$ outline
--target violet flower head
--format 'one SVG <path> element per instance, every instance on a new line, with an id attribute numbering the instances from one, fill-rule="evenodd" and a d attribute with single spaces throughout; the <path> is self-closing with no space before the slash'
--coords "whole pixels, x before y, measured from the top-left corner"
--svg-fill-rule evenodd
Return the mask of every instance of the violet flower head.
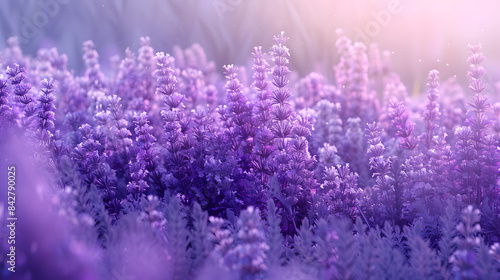
<path id="1" fill-rule="evenodd" d="M 481 77 L 482 77 L 486 71 L 481 64 L 484 59 L 481 44 L 476 45 L 469 45 L 470 52 L 470 56 L 468 58 L 468 62 L 472 64 L 470 64 L 470 70 L 466 73 L 473 79 L 469 87 L 469 88 L 477 94 L 480 94 L 484 89 L 486 85 L 481 81 Z"/>
<path id="2" fill-rule="evenodd" d="M 483 114 L 491 107 L 487 97 L 488 96 L 477 94 L 473 98 L 472 102 L 467 103 L 472 107 L 471 111 L 475 113 L 467 120 L 467 121 L 472 129 L 476 132 L 476 141 L 477 141 L 476 145 L 480 145 L 480 139 L 486 132 L 487 128 L 489 128 L 492 122 L 488 118 L 486 114 Z"/>
<path id="3" fill-rule="evenodd" d="M 288 100 L 291 96 L 291 90 L 285 87 L 288 83 L 288 75 L 290 71 L 287 66 L 289 62 L 288 58 L 290 55 L 288 48 L 284 45 L 289 38 L 284 37 L 284 31 L 280 35 L 273 37 L 276 43 L 272 48 L 273 61 L 275 64 L 272 71 L 273 77 L 273 85 L 277 88 L 272 91 L 272 95 L 271 99 L 274 106 L 272 108 L 272 115 L 275 122 L 274 123 L 271 130 L 277 138 L 281 138 L 280 149 L 284 149 L 285 139 L 290 137 L 293 128 L 290 119 L 292 115 L 292 109 Z"/>
<path id="4" fill-rule="evenodd" d="M 5 72 L 10 78 L 11 82 L 13 85 L 17 85 L 21 83 L 25 78 L 26 80 L 25 68 L 20 66 L 17 64 L 16 64 L 12 67 L 8 66 Z"/>
<path id="5" fill-rule="evenodd" d="M 130 174 L 131 180 L 127 186 L 127 191 L 132 195 L 134 199 L 139 199 L 140 195 L 144 193 L 148 190 L 149 186 L 146 180 L 147 180 L 148 172 L 142 164 L 142 162 L 137 162 L 133 163 L 130 163 Z"/>
<path id="6" fill-rule="evenodd" d="M 313 106 L 319 102 L 326 99 L 328 96 L 328 92 L 325 88 L 326 86 L 325 82 L 325 78 L 320 74 L 313 71 L 304 78 L 299 81 L 298 90 L 298 97 L 295 101 L 295 107 L 298 109 L 309 108 Z"/>
<path id="7" fill-rule="evenodd" d="M 11 83 L 14 87 L 15 100 L 21 104 L 20 106 L 24 109 L 27 105 L 33 101 L 33 97 L 28 93 L 32 86 L 28 83 L 22 83 L 26 80 L 25 68 L 24 68 L 16 64 L 12 67 L 7 67 L 6 72 L 10 79 Z"/>
<path id="8" fill-rule="evenodd" d="M 351 89 L 351 94 L 353 94 L 355 99 L 362 99 L 367 92 L 368 80 L 368 59 L 366 53 L 366 48 L 364 44 L 359 42 L 357 42 L 353 45 L 352 49 L 354 61 L 353 60 L 349 75 L 350 79 Z"/>
<path id="9" fill-rule="evenodd" d="M 9 114 L 12 109 L 9 104 L 10 103 L 8 99 L 9 99 L 8 81 L 7 78 L 2 74 L 0 74 L 0 117 L 3 121 Z"/>
<path id="10" fill-rule="evenodd" d="M 314 108 L 315 112 L 315 116 L 316 120 L 314 126 L 314 131 L 312 131 L 313 137 L 311 143 L 313 150 L 317 150 L 324 146 L 325 142 L 331 145 L 339 146 L 341 144 L 341 140 L 343 133 L 343 122 L 340 115 L 342 109 L 340 103 L 334 103 L 326 99 L 322 99 L 324 100 L 319 101 Z"/>
<path id="11" fill-rule="evenodd" d="M 336 42 L 336 47 L 337 51 L 340 56 L 340 60 L 338 64 L 334 66 L 336 84 L 338 90 L 344 93 L 348 90 L 350 83 L 348 77 L 348 73 L 350 66 L 351 56 L 351 52 L 352 44 L 350 39 L 346 36 L 341 35 Z"/>
<path id="12" fill-rule="evenodd" d="M 188 104 L 194 108 L 200 104 L 206 103 L 206 97 L 202 95 L 202 90 L 205 86 L 205 81 L 204 77 L 203 72 L 197 69 L 192 68 L 188 68 L 181 71 L 180 76 L 182 79 L 182 87 L 181 91 L 185 96 L 187 100 L 189 100 Z"/>
<path id="13" fill-rule="evenodd" d="M 90 87 L 96 89 L 100 89 L 103 85 L 104 79 L 104 75 L 100 69 L 99 59 L 99 55 L 97 51 L 93 42 L 89 40 L 83 43 L 83 48 L 84 52 L 83 59 L 85 63 L 86 69 L 85 75 L 88 81 Z"/>
<path id="14" fill-rule="evenodd" d="M 145 168 L 150 172 L 154 171 L 157 166 L 157 156 L 154 145 L 156 140 L 156 138 L 151 134 L 153 129 L 148 119 L 146 112 L 142 112 L 142 113 L 134 115 L 135 132 L 137 144 L 140 150 L 137 155 L 137 159 L 139 162 L 143 162 Z"/>
<path id="15" fill-rule="evenodd" d="M 232 144 L 232 148 L 234 151 L 239 150 L 239 157 L 243 157 L 250 154 L 252 149 L 254 132 L 254 126 L 252 118 L 252 110 L 251 103 L 247 101 L 243 91 L 243 86 L 237 77 L 237 68 L 233 65 L 224 66 L 227 81 L 224 88 L 227 90 L 228 108 L 232 114 L 231 121 L 233 128 L 228 131 L 232 136 L 233 139 Z M 248 158 L 244 160 L 245 164 L 249 164 L 249 160 Z"/>
<path id="16" fill-rule="evenodd" d="M 46 181 L 36 181 L 37 197 L 52 203 L 43 209 L 67 218 L 71 226 L 57 227 L 58 220 L 43 221 L 49 228 L 64 229 L 50 244 L 66 255 L 84 251 L 85 260 L 98 253 L 102 262 L 91 261 L 89 279 L 119 277 L 119 271 L 134 273 L 135 278 L 154 279 L 327 279 L 499 279 L 500 267 L 500 169 L 500 103 L 490 106 L 480 45 L 471 46 L 469 77 L 473 96 L 468 104 L 458 81 L 439 81 L 439 70 L 428 71 L 426 95 L 415 101 L 398 75 L 388 66 L 389 52 L 381 54 L 375 45 L 369 54 L 363 44 L 340 35 L 336 43 L 339 61 L 334 68 L 335 81 L 330 81 L 325 73 L 314 72 L 307 74 L 292 71 L 285 33 L 277 35 L 268 54 L 259 47 L 254 47 L 252 75 L 247 75 L 245 68 L 229 64 L 217 70 L 200 45 L 173 49 L 174 56 L 153 50 L 149 37 L 141 37 L 139 51 L 125 50 L 125 58 L 112 57 L 113 74 L 101 71 L 96 44 L 84 42 L 84 74 L 67 68 L 67 58 L 55 49 L 40 50 L 35 58 L 24 57 L 15 38 L 1 54 L 0 85 L 0 137 L 27 140 L 22 146 L 30 165 L 38 165 L 49 178 L 50 190 L 38 186 Z M 35 255 L 45 258 L 47 279 L 62 278 L 50 273 L 79 263 L 77 257 L 65 262 L 54 261 L 40 243 L 23 242 L 24 234 L 18 234 L 19 244 L 31 245 L 16 247 L 18 278 L 39 274 Z M 31 170 L 15 161 L 7 141 L 0 142 L 1 161 L 19 169 L 19 174 L 0 172 L 12 193 Z M 0 195 L 0 204 L 9 208 L 0 218 L 4 220 L 14 206 Z M 31 224 L 19 218 L 19 227 L 37 232 Z M 0 278 L 6 278 L 7 262 L 1 261 Z M 0 245 L 0 259 L 8 255 L 10 247 Z M 31 208 L 15 207 L 21 213 Z M 123 258 L 130 251 L 136 256 Z M 493 81 L 491 89 L 500 89 Z"/>
<path id="17" fill-rule="evenodd" d="M 489 171 L 498 164 L 494 161 L 486 159 L 492 156 L 490 151 L 494 151 L 496 145 L 493 140 L 488 135 L 492 122 L 488 117 L 488 110 L 492 109 L 487 96 L 482 94 L 485 86 L 481 79 L 485 71 L 481 64 L 484 58 L 481 49 L 481 45 L 477 45 L 469 46 L 471 53 L 468 60 L 471 63 L 468 75 L 473 79 L 469 87 L 475 94 L 471 102 L 467 103 L 472 108 L 468 113 L 469 116 L 466 121 L 470 128 L 472 133 L 472 146 L 474 150 L 474 154 L 473 161 L 469 161 L 469 170 L 475 176 L 466 180 L 469 185 L 467 186 L 468 202 L 479 205 L 484 198 L 485 188 L 492 184 L 484 182 L 496 181 L 498 177 L 498 172 Z"/>
<path id="18" fill-rule="evenodd" d="M 480 219 L 480 211 L 470 205 L 465 209 L 463 210 L 461 215 L 462 221 L 457 225 L 456 229 L 460 235 L 455 238 L 454 241 L 457 245 L 457 249 L 450 259 L 453 264 L 453 270 L 457 278 L 468 279 L 479 278 L 481 274 L 480 268 L 477 266 L 476 261 L 477 256 L 476 251 L 480 244 L 480 241 L 478 235 L 481 230 L 479 223 Z"/>
<path id="19" fill-rule="evenodd" d="M 281 32 L 280 35 L 274 37 L 276 44 L 272 48 L 273 62 L 275 63 L 275 67 L 272 69 L 273 79 L 273 84 L 277 89 L 273 91 L 273 103 L 282 105 L 285 104 L 287 99 L 291 96 L 290 90 L 284 87 L 289 83 L 288 75 L 290 71 L 288 67 L 289 62 L 288 57 L 290 56 L 289 49 L 284 45 L 288 39 L 288 38 L 284 36 L 284 32 Z"/>
<path id="20" fill-rule="evenodd" d="M 157 81 L 156 94 L 162 94 L 163 96 L 165 106 L 168 111 L 180 111 L 184 110 L 184 106 L 182 102 L 186 98 L 178 92 L 178 79 L 172 67 L 173 60 L 171 59 L 170 55 L 161 52 L 156 54 L 155 58 L 157 62 L 156 79 Z"/>
<path id="21" fill-rule="evenodd" d="M 253 68 L 255 72 L 253 76 L 254 80 L 253 86 L 254 85 L 260 93 L 267 90 L 268 87 L 267 74 L 269 67 L 269 65 L 264 57 L 264 55 L 262 52 L 262 47 L 259 46 L 254 48 L 253 58 Z M 261 99 L 263 98 L 258 97 Z"/>
<path id="22" fill-rule="evenodd" d="M 18 121 L 18 126 L 19 126 L 25 129 L 32 129 L 32 125 L 34 120 L 34 116 L 37 110 L 34 97 L 30 92 L 32 85 L 26 82 L 26 72 L 25 68 L 18 65 L 17 63 L 12 67 L 7 66 L 6 73 L 10 77 L 11 83 L 14 87 L 13 91 L 14 95 L 14 100 L 18 103 L 14 113 Z"/>
<path id="23" fill-rule="evenodd" d="M 112 143 L 114 151 L 121 152 L 125 153 L 126 158 L 132 144 L 132 140 L 130 139 L 131 133 L 128 129 L 128 122 L 125 120 L 120 97 L 114 95 L 107 98 L 107 110 L 111 120 L 111 123 L 109 128 L 110 132 L 110 139 Z"/>
<path id="24" fill-rule="evenodd" d="M 376 122 L 371 123 L 367 125 L 367 135 L 368 148 L 367 152 L 370 158 L 369 161 L 370 169 L 374 171 L 374 176 L 385 176 L 388 172 L 389 168 L 389 164 L 386 163 L 382 164 L 384 161 L 383 157 L 385 149 L 384 145 L 381 142 L 380 136 L 381 132 Z"/>
<path id="25" fill-rule="evenodd" d="M 412 133 L 416 124 L 410 121 L 409 120 L 409 114 L 405 105 L 401 102 L 394 100 L 394 99 L 390 101 L 389 106 L 390 109 L 389 114 L 390 119 L 392 119 L 392 123 L 397 129 L 396 136 L 401 137 L 401 144 L 405 149 L 412 150 L 416 147 L 418 143 L 414 137 L 412 137 Z"/>
<path id="26" fill-rule="evenodd" d="M 225 71 L 225 75 L 227 80 L 225 87 L 228 93 L 228 99 L 232 102 L 236 102 L 243 98 L 242 92 L 243 86 L 239 81 L 237 78 L 237 70 L 238 68 L 233 65 L 228 65 L 224 66 Z"/>
<path id="27" fill-rule="evenodd" d="M 391 219 L 395 221 L 400 219 L 402 204 L 401 199 L 402 195 L 401 186 L 394 180 L 399 176 L 400 170 L 399 161 L 396 157 L 392 158 L 385 155 L 385 147 L 381 140 L 381 130 L 376 122 L 367 125 L 366 134 L 368 144 L 367 153 L 369 157 L 369 166 L 372 176 L 375 177 L 375 183 L 371 186 L 365 188 L 361 199 L 363 207 L 369 206 L 369 208 L 364 208 L 369 212 L 368 219 L 376 224 L 380 224 L 382 219 Z M 376 215 L 373 213 L 379 213 L 383 218 Z M 365 220 L 366 218 L 364 215 L 362 215 Z"/>
<path id="28" fill-rule="evenodd" d="M 388 176 L 390 172 L 391 168 L 391 161 L 389 157 L 384 156 L 385 147 L 381 142 L 380 136 L 381 132 L 376 122 L 367 125 L 368 150 L 370 170 L 373 172 L 373 177 L 376 177 L 376 187 L 381 191 L 380 195 L 385 195 L 391 189 L 390 182 L 391 178 Z"/>
<path id="29" fill-rule="evenodd" d="M 125 51 L 125 57 L 119 62 L 119 66 L 117 66 L 117 73 L 115 78 L 117 84 L 114 90 L 115 95 L 118 91 L 123 98 L 132 99 L 139 96 L 141 87 L 136 67 L 136 60 L 135 53 L 128 48 Z"/>
<path id="30" fill-rule="evenodd" d="M 346 166 L 327 167 L 324 171 L 324 182 L 321 186 L 327 198 L 327 204 L 332 215 L 342 218 L 349 218 L 354 220 L 357 216 L 359 201 L 358 198 L 361 194 L 361 190 L 358 186 L 358 174 L 350 171 L 349 164 L 344 165 Z"/>
<path id="31" fill-rule="evenodd" d="M 54 103 L 55 98 L 54 94 L 55 90 L 55 86 L 52 79 L 49 80 L 45 79 L 41 83 L 42 85 L 41 94 L 38 100 L 38 127 L 37 138 L 44 142 L 48 142 L 54 131 L 55 126 L 54 121 L 55 111 L 56 109 L 53 103 Z"/>
<path id="32" fill-rule="evenodd" d="M 72 157 L 79 162 L 78 165 L 78 169 L 83 177 L 83 181 L 90 186 L 95 185 L 102 193 L 103 199 L 105 202 L 113 200 L 115 197 L 116 181 L 115 174 L 106 161 L 107 157 L 104 153 L 104 149 L 101 143 L 95 140 L 95 134 L 92 128 L 89 124 L 84 124 L 79 129 L 79 133 L 83 141 L 76 146 L 73 151 Z"/>
<path id="33" fill-rule="evenodd" d="M 461 150 L 463 158 L 471 160 L 475 158 L 476 154 L 476 152 L 473 148 L 473 133 L 470 127 L 464 126 L 457 128 L 456 132 L 455 133 L 458 140 L 457 143 L 457 147 Z"/>
<path id="34" fill-rule="evenodd" d="M 424 119 L 425 123 L 426 133 L 425 131 L 424 141 L 427 149 L 430 149 L 432 143 L 433 133 L 438 126 L 437 124 L 440 114 L 439 109 L 439 105 L 436 101 L 439 96 L 438 85 L 439 87 L 439 72 L 436 70 L 430 70 L 428 77 L 428 81 L 427 85 L 429 89 L 427 96 L 428 101 L 426 105 L 426 108 L 422 115 Z"/>
<path id="35" fill-rule="evenodd" d="M 170 55 L 160 52 L 156 54 L 155 58 L 157 62 L 157 68 L 156 73 L 157 85 L 156 94 L 171 95 L 177 90 L 177 78 L 174 74 L 174 72 L 171 66 L 172 62 L 172 59 L 170 59 Z"/>
<path id="36" fill-rule="evenodd" d="M 271 92 L 269 88 L 268 75 L 269 65 L 263 55 L 261 47 L 255 47 L 253 55 L 254 57 L 254 61 L 253 68 L 255 72 L 253 76 L 254 80 L 253 85 L 258 91 L 258 102 L 256 108 L 256 117 L 259 123 L 262 123 L 262 125 L 267 126 L 270 120 L 270 116 L 271 100 L 269 99 Z"/>
<path id="37" fill-rule="evenodd" d="M 152 81 L 152 77 L 154 77 L 156 61 L 155 63 L 155 53 L 153 49 L 150 45 L 150 38 L 146 36 L 140 38 L 140 43 L 141 47 L 139 49 L 137 58 L 138 62 L 137 70 L 139 74 L 141 79 L 141 83 L 145 90 L 146 98 L 151 98 L 151 92 L 154 85 Z"/>

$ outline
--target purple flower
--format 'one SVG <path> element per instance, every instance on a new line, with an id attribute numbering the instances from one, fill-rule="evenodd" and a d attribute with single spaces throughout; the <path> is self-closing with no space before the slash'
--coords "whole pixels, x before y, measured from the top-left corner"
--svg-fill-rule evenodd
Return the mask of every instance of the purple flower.
<path id="1" fill-rule="evenodd" d="M 325 78 L 320 74 L 315 72 L 312 72 L 299 81 L 297 92 L 298 91 L 297 95 L 298 97 L 295 101 L 295 105 L 296 109 L 310 108 L 322 100 L 328 97 L 332 94 L 329 90 L 328 86 L 325 82 Z"/>
<path id="2" fill-rule="evenodd" d="M 43 88 L 41 90 L 42 95 L 38 99 L 39 103 L 38 122 L 38 128 L 42 130 L 46 130 L 48 132 L 52 132 L 55 127 L 54 120 L 55 111 L 56 109 L 53 103 L 55 99 L 54 93 L 55 91 L 55 87 L 52 79 L 49 80 L 45 79 L 41 83 Z"/>
<path id="3" fill-rule="evenodd" d="M 344 165 L 346 166 L 327 167 L 324 171 L 324 182 L 321 186 L 322 191 L 327 198 L 327 204 L 332 215 L 333 215 L 339 218 L 349 218 L 353 220 L 359 215 L 357 208 L 359 204 L 358 198 L 361 194 L 361 190 L 358 186 L 358 174 L 350 171 L 349 164 Z"/>
<path id="4" fill-rule="evenodd" d="M 36 108 L 35 101 L 30 91 L 33 86 L 25 81 L 26 79 L 25 69 L 17 64 L 12 67 L 8 66 L 5 72 L 9 76 L 11 83 L 14 87 L 13 91 L 14 95 L 14 99 L 18 105 L 13 109 L 15 109 L 14 114 L 15 118 L 18 119 L 18 125 L 25 129 L 31 128 L 33 117 L 36 112 Z"/>
<path id="5" fill-rule="evenodd" d="M 154 83 L 152 82 L 152 78 L 154 77 L 156 61 L 155 60 L 155 53 L 153 49 L 150 45 L 150 38 L 146 36 L 147 37 L 141 37 L 140 40 L 141 47 L 139 49 L 137 58 L 138 62 L 137 70 L 139 74 L 141 86 L 144 88 L 145 98 L 150 99 L 152 96 L 152 91 L 154 87 Z"/>
<path id="6" fill-rule="evenodd" d="M 158 158 L 154 144 L 155 145 L 156 138 L 151 134 L 153 129 L 148 119 L 146 112 L 142 112 L 142 113 L 134 115 L 135 132 L 136 136 L 137 145 L 140 150 L 137 155 L 137 160 L 143 163 L 144 167 L 150 172 L 155 171 L 158 164 Z"/>
<path id="7" fill-rule="evenodd" d="M 401 146 L 406 149 L 411 150 L 415 149 L 417 147 L 418 143 L 412 135 L 415 125 L 415 123 L 409 121 L 409 114 L 404 104 L 395 100 L 391 100 L 389 104 L 390 111 L 389 112 L 389 117 L 392 121 L 392 125 L 394 125 L 396 129 L 396 136 L 401 137 Z"/>
<path id="8" fill-rule="evenodd" d="M 284 278 L 400 279 L 411 275 L 417 278 L 498 279 L 498 254 L 500 205 L 499 176 L 500 103 L 492 106 L 486 93 L 481 45 L 471 46 L 469 77 L 473 96 L 467 104 L 459 80 L 445 80 L 440 84 L 438 70 L 430 70 L 427 79 L 427 90 L 420 101 L 408 95 L 405 85 L 389 64 L 389 52 L 382 53 L 372 44 L 369 54 L 363 44 L 341 35 L 336 42 L 339 61 L 334 67 L 335 81 L 330 81 L 326 73 L 311 72 L 302 77 L 292 71 L 286 37 L 283 32 L 274 37 L 274 44 L 267 55 L 260 47 L 253 48 L 252 81 L 244 68 L 229 64 L 217 70 L 200 45 L 173 49 L 173 56 L 162 52 L 154 53 L 149 37 L 141 38 L 138 53 L 126 48 L 124 58 L 112 57 L 112 74 L 101 70 L 96 46 L 90 41 L 84 43 L 84 73 L 67 69 L 68 58 L 54 49 L 41 49 L 35 58 L 24 57 L 16 39 L 10 39 L 1 59 L 6 69 L 0 71 L 0 126 L 2 139 L 27 140 L 21 145 L 31 166 L 40 166 L 53 188 L 43 188 L 44 180 L 37 180 L 35 193 L 20 179 L 29 177 L 31 171 L 24 165 L 18 165 L 7 141 L 0 143 L 1 162 L 14 165 L 19 174 L 1 173 L 11 192 L 25 189 L 52 204 L 44 209 L 70 218 L 71 228 L 57 226 L 58 220 L 47 222 L 47 227 L 66 230 L 49 243 L 53 246 L 81 252 L 99 245 L 100 262 L 92 262 L 91 274 L 106 278 L 132 273 L 137 278 L 199 279 L 212 276 L 233 279 L 267 279 Z M 24 242 L 20 233 L 20 251 L 16 251 L 21 277 L 39 274 L 32 256 L 46 257 L 42 243 Z M 10 201 L 0 201 L 8 209 L 0 218 L 6 220 L 15 205 Z M 38 229 L 18 220 L 25 232 Z M 6 256 L 10 248 L 0 245 L 0 255 Z M 459 222 L 455 210 L 466 207 Z M 51 269 L 60 262 L 45 258 Z M 144 267 L 144 257 L 147 253 L 153 256 Z M 52 279 L 49 270 L 44 270 L 44 277 Z M 15 207 L 22 212 L 30 207 Z M 5 273 L 6 261 L 0 267 Z"/>
<path id="9" fill-rule="evenodd" d="M 147 180 L 148 172 L 142 164 L 142 162 L 135 162 L 130 164 L 130 174 L 131 180 L 127 186 L 127 191 L 132 195 L 133 199 L 139 199 L 140 195 L 144 193 L 148 190 L 149 186 L 146 180 Z"/>
<path id="10" fill-rule="evenodd" d="M 482 48 L 480 44 L 475 45 L 469 45 L 470 53 L 471 53 L 467 60 L 471 63 L 470 68 L 467 74 L 472 78 L 472 82 L 468 87 L 477 94 L 480 94 L 484 89 L 486 85 L 481 81 L 481 77 L 485 74 L 485 69 L 480 65 L 484 59 L 482 52 Z"/>
<path id="11" fill-rule="evenodd" d="M 453 270 L 457 278 L 466 279 L 470 279 L 479 278 L 481 274 L 480 268 L 476 265 L 477 258 L 476 251 L 480 244 L 480 240 L 477 236 L 481 229 L 480 225 L 478 224 L 480 220 L 479 210 L 469 205 L 462 212 L 462 221 L 457 225 L 456 229 L 460 235 L 455 238 L 454 241 L 457 245 L 457 249 L 451 257 L 450 261 L 453 265 Z"/>
<path id="12" fill-rule="evenodd" d="M 269 69 L 269 65 L 264 57 L 261 47 L 255 47 L 253 55 L 254 57 L 254 63 L 253 68 L 255 72 L 253 76 L 254 80 L 253 85 L 258 91 L 258 102 L 255 108 L 257 121 L 264 126 L 268 126 L 270 119 L 270 112 L 271 102 L 269 98 L 271 94 L 269 87 L 268 77 L 267 73 Z"/>
<path id="13" fill-rule="evenodd" d="M 428 101 L 426 105 L 426 109 L 422 115 L 424 119 L 426 131 L 424 137 L 424 142 L 427 150 L 431 148 L 433 135 L 433 131 L 438 127 L 437 122 L 440 115 L 439 109 L 439 105 L 436 101 L 439 96 L 438 90 L 439 82 L 439 72 L 436 70 L 430 70 L 428 77 L 428 84 L 429 90 L 427 96 Z"/>
<path id="14" fill-rule="evenodd" d="M 371 188 L 365 189 L 365 194 L 367 201 L 362 202 L 365 204 L 371 204 L 368 206 L 373 207 L 374 212 L 380 212 L 382 213 L 387 212 L 386 208 L 391 206 L 395 190 L 393 184 L 394 179 L 391 176 L 391 168 L 392 162 L 390 158 L 384 155 L 385 147 L 381 142 L 381 131 L 376 122 L 369 124 L 366 130 L 367 134 L 368 149 L 367 152 L 369 156 L 369 165 L 373 175 L 376 179 L 375 185 Z"/>
<path id="15" fill-rule="evenodd" d="M 3 120 L 7 119 L 9 114 L 10 114 L 12 109 L 9 104 L 9 93 L 7 79 L 5 76 L 0 74 L 0 116 L 2 120 Z"/>
<path id="16" fill-rule="evenodd" d="M 99 59 L 99 55 L 95 48 L 95 44 L 91 41 L 87 41 L 83 43 L 83 49 L 84 53 L 83 58 L 85 65 L 86 69 L 85 76 L 88 82 L 89 89 L 101 89 L 104 85 L 104 75 L 100 69 L 100 65 L 98 59 Z"/>
<path id="17" fill-rule="evenodd" d="M 102 144 L 94 139 L 95 135 L 91 126 L 86 124 L 79 127 L 79 132 L 83 140 L 74 150 L 72 157 L 78 161 L 78 168 L 83 178 L 84 182 L 90 185 L 94 185 L 103 192 L 103 200 L 110 201 L 115 198 L 116 179 L 114 173 L 106 162 L 106 156 L 103 152 Z"/>

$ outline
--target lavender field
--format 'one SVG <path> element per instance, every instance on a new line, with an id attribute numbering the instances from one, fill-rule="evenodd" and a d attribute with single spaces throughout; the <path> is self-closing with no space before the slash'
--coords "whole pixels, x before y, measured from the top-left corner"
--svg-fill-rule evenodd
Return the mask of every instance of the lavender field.
<path id="1" fill-rule="evenodd" d="M 23 53 L 23 36 L 8 37 L 0 54 L 0 279 L 178 279 L 221 280 L 244 279 L 500 279 L 500 80 L 495 77 L 499 64 L 488 63 L 489 54 L 478 41 L 460 46 L 469 53 L 460 58 L 469 67 L 460 75 L 449 75 L 451 69 L 429 68 L 418 87 L 418 71 L 406 71 L 392 51 L 379 48 L 374 39 L 337 28 L 328 35 L 335 46 L 322 56 L 334 59 L 332 65 L 312 66 L 292 61 L 308 56 L 289 45 L 293 38 L 285 29 L 266 39 L 268 47 L 253 46 L 248 53 L 238 53 L 238 64 L 219 64 L 206 54 L 218 48 L 191 42 L 187 47 L 153 48 L 154 38 L 142 33 L 136 48 L 124 48 L 118 56 L 101 55 L 93 40 L 80 41 L 79 54 L 62 54 L 58 47 L 40 48 L 33 54 Z M 222 14 L 228 17 L 237 12 L 235 6 Z M 319 69 L 304 74 L 305 67 Z"/>

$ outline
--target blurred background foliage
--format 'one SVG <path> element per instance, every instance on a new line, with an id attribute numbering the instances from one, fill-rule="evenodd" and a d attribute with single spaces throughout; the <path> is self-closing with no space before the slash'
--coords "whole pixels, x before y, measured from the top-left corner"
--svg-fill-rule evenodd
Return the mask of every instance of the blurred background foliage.
<path id="1" fill-rule="evenodd" d="M 222 65 L 232 63 L 246 66 L 253 46 L 261 45 L 269 51 L 269 38 L 283 30 L 291 39 L 288 44 L 294 58 L 291 65 L 302 77 L 312 71 L 322 72 L 333 80 L 333 72 L 331 68 L 338 60 L 335 49 L 336 29 L 341 28 L 349 38 L 364 38 L 377 43 L 382 50 L 388 50 L 393 53 L 394 70 L 399 74 L 409 90 L 421 93 L 429 69 L 440 69 L 442 79 L 456 75 L 458 80 L 464 80 L 468 64 L 465 59 L 468 50 L 467 45 L 481 42 L 487 59 L 486 66 L 490 80 L 498 80 L 499 68 L 491 66 L 500 62 L 500 37 L 496 36 L 500 25 L 500 17 L 496 16 L 499 6 L 498 1 L 490 0 L 469 1 L 465 0 L 349 0 L 312 0 L 308 1 L 290 0 L 172 0 L 161 1 L 155 0 L 133 1 L 129 0 L 1 0 L 0 5 L 0 49 L 5 49 L 7 37 L 16 36 L 21 38 L 22 47 L 25 54 L 35 55 L 38 48 L 57 46 L 60 52 L 68 55 L 70 68 L 81 71 L 82 42 L 93 39 L 101 56 L 101 64 L 109 66 L 109 58 L 116 53 L 123 57 L 126 46 L 135 51 L 140 47 L 139 40 L 140 36 L 150 36 L 154 50 L 170 52 L 175 44 L 184 49 L 195 43 L 200 43 L 204 48 L 209 59 L 217 62 L 218 70 L 222 71 Z M 396 6 L 398 13 L 386 13 Z M 51 4 L 58 7 L 47 8 Z"/>

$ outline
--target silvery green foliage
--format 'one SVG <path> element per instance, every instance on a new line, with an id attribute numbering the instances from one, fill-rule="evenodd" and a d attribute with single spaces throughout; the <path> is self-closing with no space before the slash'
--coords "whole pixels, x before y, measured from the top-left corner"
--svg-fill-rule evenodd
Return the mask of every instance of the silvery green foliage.
<path id="1" fill-rule="evenodd" d="M 175 196 L 168 197 L 168 193 L 165 198 L 166 202 L 165 210 L 164 214 L 166 222 L 165 227 L 165 234 L 167 253 L 167 257 L 170 274 L 170 279 L 186 279 L 190 273 L 190 257 L 188 253 L 189 237 L 189 233 L 187 229 L 187 222 L 185 219 L 185 215 L 177 197 Z"/>
<path id="2" fill-rule="evenodd" d="M 208 216 L 207 212 L 203 211 L 198 203 L 195 203 L 193 207 L 192 218 L 193 222 L 193 226 L 190 233 L 191 252 L 192 264 L 192 269 L 195 271 L 201 267 L 204 263 L 211 249 L 209 239 Z"/>
<path id="3" fill-rule="evenodd" d="M 269 247 L 267 251 L 267 260 L 270 265 L 270 269 L 274 269 L 276 267 L 281 265 L 283 261 L 283 255 L 284 251 L 283 238 L 280 225 L 281 221 L 281 217 L 279 214 L 275 204 L 273 200 L 269 199 L 267 203 L 267 222 L 268 226 L 267 229 L 267 243 Z"/>
<path id="4" fill-rule="evenodd" d="M 267 261 L 267 252 L 269 248 L 265 241 L 266 237 L 262 227 L 263 226 L 260 219 L 260 211 L 251 206 L 241 213 L 238 222 L 238 227 L 239 229 L 236 235 L 236 243 L 237 245 L 227 252 L 225 258 L 231 269 L 237 271 L 242 279 L 262 279 L 268 270 Z"/>

